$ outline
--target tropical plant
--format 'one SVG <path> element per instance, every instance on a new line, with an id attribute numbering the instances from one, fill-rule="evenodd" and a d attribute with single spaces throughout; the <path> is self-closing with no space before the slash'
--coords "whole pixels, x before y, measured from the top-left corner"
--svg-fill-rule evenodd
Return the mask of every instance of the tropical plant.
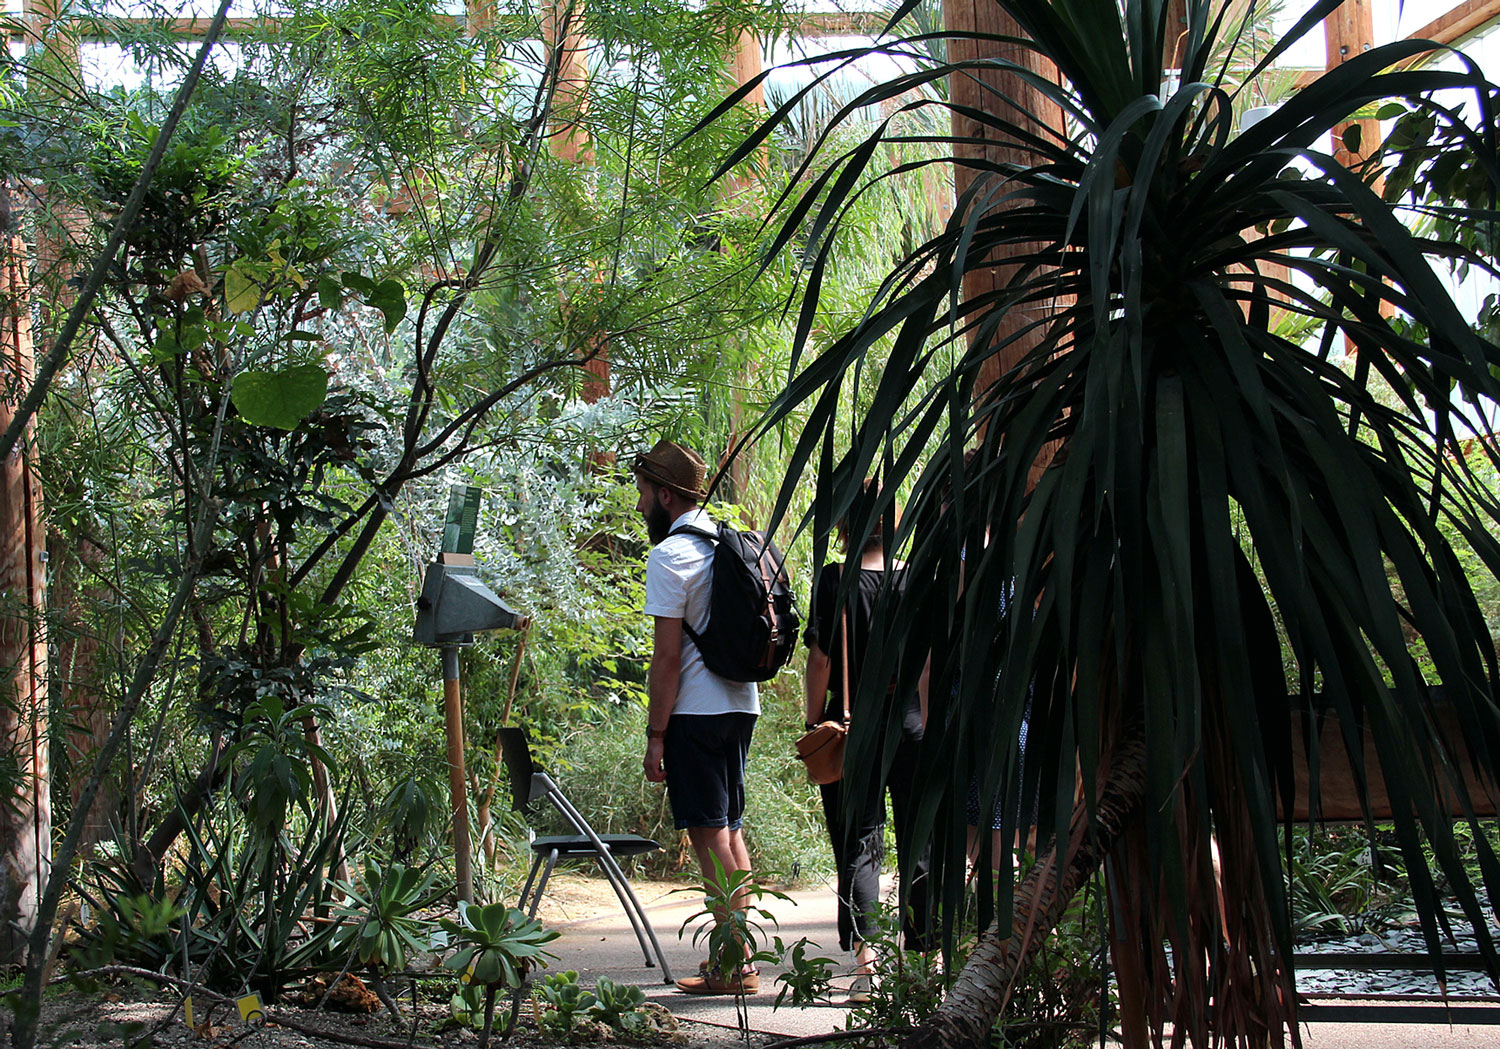
<path id="1" fill-rule="evenodd" d="M 775 978 L 781 986 L 772 1008 L 778 1008 L 785 1002 L 795 1006 L 806 1006 L 826 999 L 830 993 L 833 971 L 836 964 L 833 959 L 814 953 L 821 949 L 818 944 L 804 937 L 790 944 L 781 957 L 787 969 Z"/>
<path id="2" fill-rule="evenodd" d="M 759 904 L 766 896 L 789 902 L 786 894 L 759 884 L 748 870 L 726 871 L 717 856 L 712 856 L 714 870 L 704 873 L 701 882 L 675 891 L 693 893 L 702 899 L 702 908 L 686 917 L 679 930 L 679 939 L 693 926 L 692 944 L 705 948 L 707 953 L 707 972 L 735 989 L 736 1017 L 740 1032 L 748 1047 L 750 1039 L 749 1019 L 743 982 L 736 978 L 746 964 L 779 961 L 786 952 L 780 937 L 768 942 L 765 923 L 777 924 L 774 913 Z"/>
<path id="3" fill-rule="evenodd" d="M 1454 845 L 1454 823 L 1476 823 L 1463 766 L 1493 780 L 1500 764 L 1496 650 L 1449 533 L 1462 537 L 1486 573 L 1500 572 L 1499 505 L 1462 454 L 1465 443 L 1493 463 L 1500 455 L 1482 408 L 1500 396 L 1500 348 L 1470 327 L 1431 262 L 1455 258 L 1493 275 L 1493 261 L 1440 231 L 1414 232 L 1375 190 L 1376 164 L 1335 160 L 1324 143 L 1349 118 L 1391 99 L 1439 117 L 1488 183 L 1481 207 L 1430 205 L 1458 228 L 1495 221 L 1496 89 L 1468 62 L 1455 71 L 1407 68 L 1431 49 L 1410 41 L 1360 53 L 1289 97 L 1270 117 L 1237 135 L 1232 113 L 1237 88 L 1212 61 L 1231 4 L 1187 0 L 1181 88 L 1160 98 L 1169 5 L 1151 0 L 995 0 L 1019 32 L 962 37 L 979 54 L 931 64 L 850 104 L 900 103 L 910 87 L 939 78 L 980 84 L 980 102 L 954 106 L 973 126 L 946 160 L 973 176 L 948 227 L 898 265 L 864 318 L 823 345 L 812 338 L 819 275 L 883 131 L 877 130 L 788 207 L 778 245 L 816 208 L 797 363 L 761 432 L 801 412 L 781 507 L 817 472 L 811 526 L 820 557 L 834 522 L 851 510 L 856 541 L 908 493 L 894 544 L 912 579 L 931 579 L 877 616 L 883 680 L 932 651 L 929 718 L 918 802 L 946 901 L 956 900 L 964 875 L 963 822 L 952 806 L 973 785 L 1006 816 L 1038 810 L 1044 849 L 1015 894 L 1002 883 L 992 921 L 945 1005 L 908 1044 L 983 1044 L 1012 980 L 1078 889 L 1107 858 L 1114 944 L 1140 947 L 1115 957 L 1127 1041 L 1139 1045 L 1170 1021 L 1178 1035 L 1256 1045 L 1285 1038 L 1295 1019 L 1288 909 L 1277 837 L 1278 801 L 1291 801 L 1292 712 L 1302 704 L 1339 719 L 1356 768 L 1363 768 L 1362 725 L 1396 806 L 1394 825 L 1427 942 L 1436 948 L 1442 911 L 1424 844 L 1478 935 L 1487 964 L 1500 971 L 1479 893 Z M 1467 738 L 1442 740 L 1425 708 L 1429 685 L 1444 684 Z M 1252 78 L 1339 5 L 1318 0 L 1251 70 Z M 874 717 L 850 739 L 850 766 L 880 772 Z M 1500 861 L 1476 834 L 1484 892 L 1500 902 Z M 854 506 L 863 477 L 880 471 L 886 497 L 868 508 Z M 851 418 L 843 407 L 847 388 L 868 387 L 866 406 Z M 1421 677 L 1408 638 L 1425 642 L 1434 678 Z M 776 127 L 775 115 L 727 160 L 745 157 Z M 882 40 L 875 48 L 921 60 L 916 44 Z M 1391 315 L 1410 317 L 1426 337 L 1416 340 Z M 1036 72 L 1037 58 L 1056 65 L 1058 81 Z"/>
<path id="4" fill-rule="evenodd" d="M 639 1010 L 646 1002 L 646 995 L 639 986 L 619 983 L 606 976 L 601 975 L 596 984 L 595 1000 L 589 1010 L 591 1016 L 614 1030 L 625 1033 L 638 1033 L 643 1030 L 642 1018 Z"/>
<path id="5" fill-rule="evenodd" d="M 463 910 L 461 923 L 441 918 L 440 924 L 457 946 L 455 953 L 445 960 L 444 966 L 461 973 L 461 981 L 469 988 L 483 988 L 483 1013 L 479 1046 L 487 1046 L 493 1023 L 495 999 L 501 988 L 520 989 L 529 971 L 552 956 L 542 948 L 560 935 L 557 931 L 545 929 L 540 922 L 503 903 L 469 907 Z M 463 1002 L 463 1011 L 472 1013 L 472 1003 Z M 459 1004 L 455 1001 L 455 1015 L 459 1012 Z"/>
<path id="6" fill-rule="evenodd" d="M 352 962 L 364 967 L 371 977 L 371 986 L 393 1017 L 400 1021 L 400 1011 L 384 984 L 386 974 L 406 968 L 408 958 L 427 949 L 427 941 L 435 923 L 418 917 L 416 913 L 435 904 L 448 890 L 440 884 L 436 872 L 393 862 L 382 870 L 373 856 L 365 854 L 363 894 L 353 885 L 340 886 L 348 898 L 335 913 L 346 922 L 330 944 L 333 953 L 349 952 Z"/>
<path id="7" fill-rule="evenodd" d="M 120 857 L 104 857 L 90 864 L 74 887 L 99 916 L 97 926 L 85 926 L 80 937 L 80 958 L 86 965 L 111 960 L 157 971 L 170 971 L 222 994 L 248 987 L 273 999 L 287 986 L 330 963 L 337 924 L 308 921 L 311 911 L 332 909 L 335 888 L 324 872 L 343 847 L 346 817 L 329 824 L 314 815 L 299 829 L 283 827 L 270 839 L 256 832 L 232 803 L 211 808 L 204 819 L 186 822 L 185 843 L 173 886 L 140 882 L 132 865 Z"/>
<path id="8" fill-rule="evenodd" d="M 950 969 L 938 952 L 909 951 L 904 949 L 900 919 L 897 909 L 883 905 L 876 912 L 876 931 L 869 941 L 874 950 L 875 960 L 867 1000 L 854 1002 L 849 1017 L 849 1026 L 908 1032 L 931 1017 L 940 1006 L 953 981 Z M 955 940 L 951 960 L 956 968 L 973 948 L 972 916 Z"/>
<path id="9" fill-rule="evenodd" d="M 625 621 L 602 612 L 621 601 L 589 570 L 621 553 L 589 520 L 595 496 L 580 483 L 592 449 L 616 447 L 662 421 L 707 428 L 696 392 L 728 387 L 718 345 L 775 323 L 744 249 L 760 233 L 753 218 L 729 213 L 703 176 L 735 127 L 665 153 L 718 92 L 727 41 L 778 12 L 779 4 L 607 5 L 589 14 L 599 80 L 585 112 L 596 155 L 587 165 L 555 155 L 559 65 L 538 43 L 538 11 L 457 26 L 444 3 L 292 3 L 274 19 L 242 22 L 224 64 L 156 25 L 114 19 L 108 3 L 56 7 L 31 46 L 0 56 L 0 162 L 24 207 L 5 209 L 8 272 L 37 275 L 37 286 L 6 291 L 14 319 L 30 314 L 42 369 L 12 392 L 32 406 L 10 417 L 4 444 L 35 419 L 58 575 L 110 594 L 74 618 L 69 631 L 111 643 L 81 678 L 98 681 L 97 776 L 80 761 L 59 782 L 82 786 L 80 807 L 52 862 L 30 939 L 43 946 L 99 783 L 114 778 L 139 881 L 155 881 L 187 823 L 252 761 L 274 813 L 285 799 L 312 791 L 325 812 L 335 807 L 324 740 L 357 738 L 373 704 L 351 681 L 400 681 L 408 722 L 432 691 L 397 645 L 413 568 L 433 547 L 426 505 L 467 469 L 508 490 L 512 524 L 562 487 L 573 510 L 564 528 L 494 528 L 495 544 L 583 596 L 568 625 Z M 135 86 L 102 85 L 74 68 L 83 36 L 116 39 L 143 76 Z M 629 655 L 632 629 L 611 626 L 578 665 L 557 659 L 572 694 L 590 695 L 590 664 Z M 46 951 L 34 948 L 14 1040 L 32 1046 Z M 583 378 L 607 348 L 619 397 L 589 405 Z M 191 762 L 196 787 L 174 800 L 156 770 Z M 267 730 L 254 755 L 236 746 L 255 706 Z M 19 636 L 38 637 L 36 621 L 6 615 Z M 564 607 L 573 594 L 554 584 L 545 595 Z M 360 815 L 365 797 L 337 799 Z"/>
<path id="10" fill-rule="evenodd" d="M 85 967 L 92 969 L 120 962 L 154 968 L 172 958 L 175 926 L 182 912 L 172 901 L 154 899 L 147 893 L 108 895 L 97 925 L 83 929 L 78 950 L 78 958 Z"/>

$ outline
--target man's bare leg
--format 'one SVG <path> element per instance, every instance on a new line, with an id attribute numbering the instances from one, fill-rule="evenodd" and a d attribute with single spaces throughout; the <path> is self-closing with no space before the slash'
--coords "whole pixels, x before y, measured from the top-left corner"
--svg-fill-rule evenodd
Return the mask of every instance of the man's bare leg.
<path id="1" fill-rule="evenodd" d="M 722 867 L 726 876 L 735 871 L 751 871 L 751 863 L 741 830 L 722 827 L 689 827 L 687 832 L 701 869 L 706 880 L 715 877 L 715 858 Z M 749 902 L 742 892 L 733 902 L 735 909 L 743 910 Z M 745 949 L 747 957 L 751 951 L 747 943 Z"/>

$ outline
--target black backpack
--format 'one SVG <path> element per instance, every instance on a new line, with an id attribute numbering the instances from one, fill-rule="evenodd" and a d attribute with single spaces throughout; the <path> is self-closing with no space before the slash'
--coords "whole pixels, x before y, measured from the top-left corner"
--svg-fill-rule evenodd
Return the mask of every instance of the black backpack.
<path id="1" fill-rule="evenodd" d="M 697 647 L 708 670 L 729 681 L 757 682 L 769 679 L 790 660 L 798 638 L 800 623 L 781 551 L 762 532 L 741 532 L 719 523 L 716 534 L 690 525 L 674 530 L 671 534 L 687 534 L 714 541 L 708 623 L 701 635 L 684 622 L 684 630 Z"/>

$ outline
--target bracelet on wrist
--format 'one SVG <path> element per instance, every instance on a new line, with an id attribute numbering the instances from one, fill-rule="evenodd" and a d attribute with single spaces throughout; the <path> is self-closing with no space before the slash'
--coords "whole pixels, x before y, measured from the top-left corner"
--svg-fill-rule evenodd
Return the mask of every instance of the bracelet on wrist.
<path id="1" fill-rule="evenodd" d="M 818 722 L 809 721 L 805 721 L 804 725 L 805 731 L 811 731 L 817 726 Z"/>
<path id="2" fill-rule="evenodd" d="M 657 739 L 664 739 L 666 734 L 666 729 L 653 729 L 648 724 L 647 733 L 648 740 Z"/>

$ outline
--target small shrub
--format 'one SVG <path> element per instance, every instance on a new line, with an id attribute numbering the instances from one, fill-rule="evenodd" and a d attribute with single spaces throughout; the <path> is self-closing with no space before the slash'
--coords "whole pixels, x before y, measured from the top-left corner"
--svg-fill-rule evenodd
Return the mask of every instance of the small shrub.
<path id="1" fill-rule="evenodd" d="M 778 938 L 777 947 L 788 969 L 776 978 L 782 985 L 773 1007 L 778 1008 L 785 1002 L 794 1006 L 804 1006 L 829 999 L 833 971 L 836 964 L 833 959 L 822 956 L 808 956 L 809 949 L 819 946 L 803 937 L 786 949 Z"/>
<path id="2" fill-rule="evenodd" d="M 570 1038 L 578 1022 L 597 1001 L 595 995 L 582 988 L 578 981 L 578 973 L 574 969 L 550 975 L 544 980 L 534 985 L 534 997 L 547 1007 L 546 1011 L 538 1010 L 538 1024 L 543 1031 L 559 1037 Z"/>
<path id="3" fill-rule="evenodd" d="M 617 983 L 606 976 L 600 976 L 596 986 L 595 1000 L 589 1010 L 591 1016 L 615 1030 L 626 1033 L 640 1033 L 643 1029 L 641 1009 L 646 1003 L 646 996 L 638 986 Z"/>
<path id="4" fill-rule="evenodd" d="M 441 925 L 459 947 L 444 963 L 445 967 L 462 973 L 461 982 L 472 988 L 483 988 L 483 1006 L 479 1047 L 485 1049 L 492 1029 L 495 999 L 500 989 L 519 989 L 532 966 L 545 965 L 545 958 L 554 957 L 542 948 L 560 935 L 557 931 L 544 929 L 540 922 L 503 903 L 482 906 L 470 906 L 463 912 L 461 924 L 442 918 Z M 451 1002 L 453 1014 L 462 1022 L 472 1023 L 476 1010 L 473 993 L 462 989 Z"/>

